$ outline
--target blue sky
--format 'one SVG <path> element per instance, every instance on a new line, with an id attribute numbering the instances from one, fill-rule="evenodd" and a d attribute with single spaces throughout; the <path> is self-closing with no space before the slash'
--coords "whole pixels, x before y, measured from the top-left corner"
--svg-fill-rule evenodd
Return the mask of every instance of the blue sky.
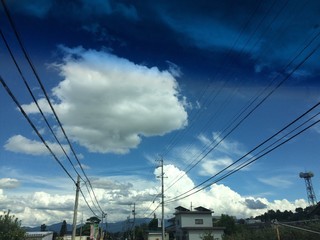
<path id="1" fill-rule="evenodd" d="M 165 214 L 171 216 L 176 206 L 202 206 L 212 209 L 217 215 L 226 214 L 242 217 L 259 215 L 270 209 L 291 210 L 308 205 L 304 181 L 298 177 L 300 172 L 312 171 L 315 194 L 319 198 L 319 151 L 320 127 L 316 124 L 291 139 L 297 132 L 320 120 L 316 116 L 300 128 L 294 129 L 319 112 L 317 106 L 261 147 L 251 152 L 256 147 L 317 104 L 319 100 L 319 22 L 318 13 L 320 5 L 317 1 L 222 1 L 171 1 L 167 4 L 160 1 L 140 1 L 136 3 L 125 1 L 69 1 L 65 3 L 47 0 L 24 3 L 8 1 L 6 5 L 20 38 L 70 141 L 76 156 L 72 152 L 55 118 L 42 90 L 25 57 L 2 5 L 1 6 L 1 30 L 43 113 L 66 153 L 63 153 L 27 90 L 2 38 L 0 42 L 1 76 L 50 148 L 69 174 L 70 178 L 43 144 L 10 97 L 4 87 L 0 88 L 1 113 L 0 136 L 0 209 L 9 209 L 22 220 L 22 225 L 37 226 L 66 220 L 71 223 L 75 191 L 74 181 L 78 171 L 84 181 L 83 169 L 90 181 L 100 206 L 108 215 L 108 222 L 126 220 L 135 202 L 137 217 L 150 217 L 153 211 L 160 215 L 158 194 L 160 190 L 158 159 L 164 160 L 166 199 Z M 254 160 L 271 143 L 277 144 L 290 140 L 237 172 L 219 181 L 220 171 L 231 165 L 231 170 L 248 160 Z M 91 192 L 91 198 L 82 180 L 83 194 L 94 213 L 100 215 L 98 206 Z M 82 197 L 79 211 L 87 218 L 93 215 Z M 197 193 L 181 199 L 175 198 L 193 189 L 200 190 L 204 185 L 208 186 Z"/>

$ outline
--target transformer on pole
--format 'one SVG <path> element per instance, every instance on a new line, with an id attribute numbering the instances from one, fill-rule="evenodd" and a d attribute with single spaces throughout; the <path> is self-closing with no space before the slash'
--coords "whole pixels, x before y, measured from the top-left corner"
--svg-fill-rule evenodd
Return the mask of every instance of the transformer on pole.
<path id="1" fill-rule="evenodd" d="M 317 204 L 317 202 L 315 194 L 313 188 L 311 178 L 315 175 L 311 172 L 300 172 L 299 176 L 301 177 L 299 178 L 304 178 L 305 180 L 306 187 L 308 199 L 309 204 L 313 206 Z"/>

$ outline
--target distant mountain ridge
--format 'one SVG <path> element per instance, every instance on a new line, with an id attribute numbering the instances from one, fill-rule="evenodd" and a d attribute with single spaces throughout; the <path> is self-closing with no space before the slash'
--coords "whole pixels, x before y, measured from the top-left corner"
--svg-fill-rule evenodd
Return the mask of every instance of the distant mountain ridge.
<path id="1" fill-rule="evenodd" d="M 113 223 L 107 223 L 107 231 L 112 233 L 125 231 L 125 230 L 129 228 L 129 226 L 132 226 L 133 222 L 132 224 L 133 219 L 132 218 L 130 223 L 127 222 L 129 221 L 121 221 Z M 47 225 L 46 230 L 47 231 L 51 231 L 59 233 L 62 225 L 62 220 L 60 223 L 56 223 L 51 225 Z M 140 225 L 144 223 L 148 224 L 152 219 L 150 218 L 139 218 L 135 219 L 135 225 Z M 36 227 L 24 227 L 25 230 L 29 232 L 33 232 L 40 231 L 40 226 Z M 72 232 L 72 224 L 68 224 L 67 222 L 67 232 Z M 79 227 L 82 225 L 80 224 L 76 226 Z M 104 222 L 104 224 L 104 229 L 106 226 Z"/>

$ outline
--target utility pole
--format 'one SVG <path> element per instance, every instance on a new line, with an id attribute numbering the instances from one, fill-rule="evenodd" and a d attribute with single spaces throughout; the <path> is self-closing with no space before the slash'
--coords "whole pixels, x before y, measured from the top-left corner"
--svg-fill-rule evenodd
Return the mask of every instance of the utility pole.
<path id="1" fill-rule="evenodd" d="M 80 177 L 78 174 L 77 178 L 76 189 L 76 193 L 74 209 L 73 222 L 73 223 L 72 240 L 75 240 L 76 231 L 77 219 L 78 203 L 80 187 Z"/>
<path id="2" fill-rule="evenodd" d="M 163 163 L 163 159 L 160 160 L 161 164 L 161 191 L 162 195 L 161 193 L 162 202 L 161 200 L 162 206 L 162 240 L 166 239 L 165 238 L 165 230 L 164 221 L 165 223 L 164 218 L 164 178 Z"/>
<path id="3" fill-rule="evenodd" d="M 161 176 L 158 176 L 158 178 L 161 177 L 161 198 L 162 214 L 161 222 L 162 232 L 162 240 L 165 240 L 165 226 L 164 222 L 165 224 L 164 213 L 164 173 L 163 164 L 163 160 L 162 158 L 158 161 L 160 162 L 161 172 Z"/>
<path id="4" fill-rule="evenodd" d="M 105 214 L 106 213 L 102 212 L 101 222 L 100 231 L 100 239 L 103 239 L 104 237 L 103 224 L 103 220 L 105 216 Z"/>
<path id="5" fill-rule="evenodd" d="M 135 204 L 134 202 L 133 211 L 132 209 L 133 219 L 132 231 L 133 235 L 133 240 L 135 240 L 135 214 L 136 216 L 135 208 Z"/>

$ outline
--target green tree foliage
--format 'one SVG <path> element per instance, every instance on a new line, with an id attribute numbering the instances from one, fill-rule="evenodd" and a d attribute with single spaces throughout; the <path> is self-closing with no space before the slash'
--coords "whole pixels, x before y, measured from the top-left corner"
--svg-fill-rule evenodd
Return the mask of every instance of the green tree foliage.
<path id="1" fill-rule="evenodd" d="M 239 231 L 235 233 L 229 235 L 225 235 L 223 236 L 223 240 L 258 240 L 256 239 L 263 240 L 275 240 L 277 239 L 276 230 L 274 229 L 268 228 L 270 229 L 248 229 L 244 228 Z"/>
<path id="2" fill-rule="evenodd" d="M 82 226 L 77 228 L 76 231 L 76 233 L 77 235 L 88 236 L 90 235 L 90 223 L 87 222 L 87 223 Z"/>
<path id="3" fill-rule="evenodd" d="M 93 216 L 94 217 L 91 217 L 87 219 L 85 224 L 81 227 L 78 227 L 76 230 L 76 234 L 79 235 L 81 234 L 83 236 L 89 236 L 90 234 L 90 230 L 91 224 L 99 224 L 101 220 L 97 217 Z"/>
<path id="4" fill-rule="evenodd" d="M 14 215 L 10 215 L 10 211 L 6 212 L 4 212 L 3 215 L 0 215 L 0 240 L 20 240 L 24 238 L 25 232 L 21 227 L 21 223 Z"/>
<path id="5" fill-rule="evenodd" d="M 286 211 L 282 212 L 278 210 L 274 211 L 275 210 L 270 210 L 267 212 L 263 214 L 256 217 L 255 218 L 255 219 L 259 219 L 263 222 L 270 222 L 275 219 L 276 219 L 279 221 L 293 221 L 310 219 L 310 214 L 309 214 L 312 209 L 311 207 L 308 207 L 304 209 L 300 207 L 295 209 L 295 212 L 284 210 Z"/>
<path id="6" fill-rule="evenodd" d="M 146 224 L 142 224 L 139 226 L 135 226 L 135 230 L 134 228 L 135 234 L 135 239 L 138 240 L 144 240 L 144 238 L 146 234 L 146 230 L 148 229 L 148 225 Z"/>
<path id="7" fill-rule="evenodd" d="M 93 216 L 94 217 L 89 217 L 91 218 L 87 219 L 87 223 L 93 224 L 94 223 L 99 224 L 101 220 L 97 217 Z"/>
<path id="8" fill-rule="evenodd" d="M 158 219 L 157 218 L 153 218 L 149 223 L 148 225 L 148 229 L 151 230 L 158 230 Z"/>
<path id="9" fill-rule="evenodd" d="M 47 226 L 45 225 L 47 224 L 42 224 L 40 227 L 40 231 L 42 232 L 46 231 Z"/>
<path id="10" fill-rule="evenodd" d="M 275 226 L 271 226 L 269 227 L 256 229 L 248 228 L 242 228 L 242 230 L 233 234 L 224 236 L 222 240 L 258 240 L 256 239 L 263 240 L 277 240 L 277 232 Z M 279 234 L 281 240 L 320 240 L 320 235 L 318 234 L 312 233 L 288 227 L 278 226 Z M 320 226 L 320 222 L 314 223 L 299 225 L 299 227 L 306 229 L 314 230 L 319 232 Z"/>
<path id="11" fill-rule="evenodd" d="M 212 232 L 207 232 L 203 234 L 199 237 L 203 240 L 214 240 L 214 237 Z"/>
<path id="12" fill-rule="evenodd" d="M 224 233 L 227 235 L 231 235 L 231 234 L 236 232 L 237 230 L 235 219 L 231 216 L 222 214 L 221 217 L 217 223 L 215 223 L 215 226 L 224 227 L 225 227 Z"/>
<path id="13" fill-rule="evenodd" d="M 255 239 L 264 240 L 277 240 L 277 230 L 278 228 L 280 239 L 283 240 L 316 240 L 320 239 L 320 234 L 310 232 L 303 230 L 306 229 L 316 232 L 320 232 L 320 220 L 312 220 L 312 216 L 310 216 L 310 212 L 311 208 L 307 207 L 307 209 L 297 208 L 294 213 L 290 211 L 286 211 L 282 212 L 278 210 L 271 210 L 261 215 L 256 217 L 255 219 L 260 219 L 262 223 L 256 224 L 240 224 L 236 225 L 236 230 L 231 233 L 227 231 L 223 238 L 225 240 L 257 240 Z M 277 225 L 272 223 L 273 219 L 277 219 L 279 223 L 283 222 L 287 222 L 289 226 Z M 229 224 L 223 224 L 227 227 Z"/>
<path id="14" fill-rule="evenodd" d="M 64 236 L 67 232 L 67 224 L 65 220 L 62 222 L 62 224 L 60 230 L 60 236 Z"/>

